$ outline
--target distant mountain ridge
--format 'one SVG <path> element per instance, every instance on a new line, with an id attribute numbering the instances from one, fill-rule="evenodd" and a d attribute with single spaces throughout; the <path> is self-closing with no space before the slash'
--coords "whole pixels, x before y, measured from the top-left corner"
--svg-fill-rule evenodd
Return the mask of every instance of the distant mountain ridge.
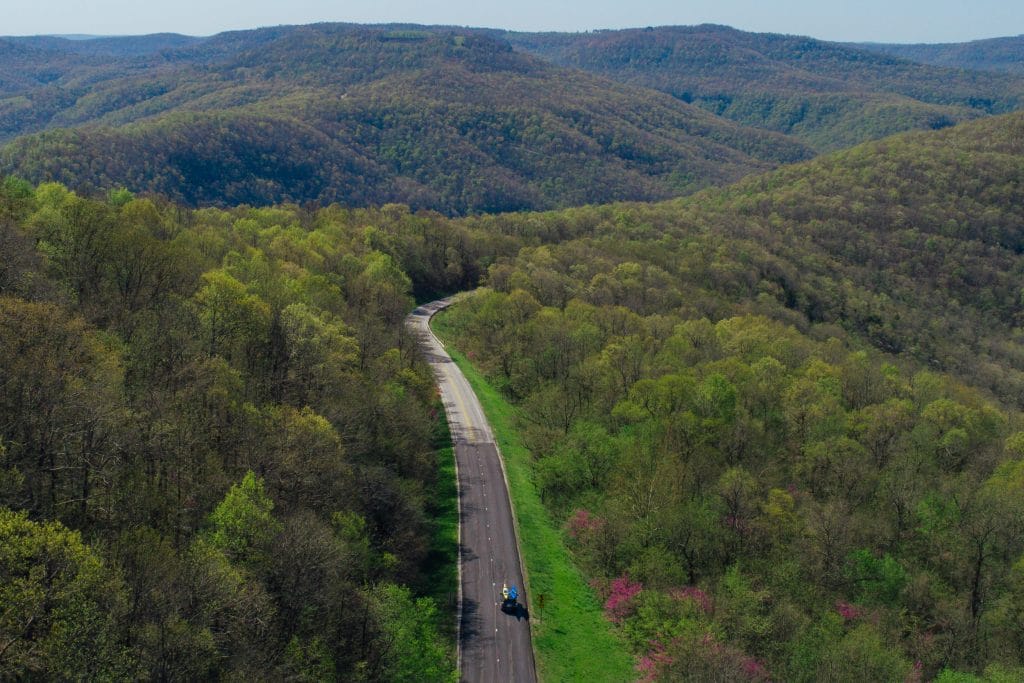
<path id="1" fill-rule="evenodd" d="M 928 44 L 895 44 L 869 43 L 851 44 L 857 48 L 932 65 L 954 68 L 1007 73 L 1020 76 L 1024 75 L 1024 35 L 987 39 L 958 43 Z"/>
<path id="2" fill-rule="evenodd" d="M 8 41 L 32 47 L 60 52 L 70 52 L 82 55 L 132 57 L 151 54 L 164 50 L 178 49 L 203 42 L 206 38 L 189 36 L 172 33 L 161 33 L 138 36 L 36 36 L 6 38 Z"/>
<path id="3" fill-rule="evenodd" d="M 939 68 L 803 37 L 746 33 L 722 26 L 672 27 L 573 34 L 530 34 L 440 26 L 317 24 L 234 31 L 203 38 L 166 34 L 74 40 L 56 37 L 0 39 L 0 145 L 0 172 L 18 173 L 34 181 L 57 180 L 87 192 L 124 184 L 135 191 L 161 193 L 187 204 L 311 202 L 359 205 L 399 202 L 452 214 L 553 208 L 618 200 L 656 200 L 685 194 L 826 151 L 909 129 L 933 129 L 1018 108 L 1024 100 L 1024 79 L 1006 74 L 986 74 Z"/>
<path id="4" fill-rule="evenodd" d="M 0 136 L 30 132 L 0 151 L 0 168 L 38 181 L 54 179 L 85 190 L 125 185 L 136 191 L 157 192 L 194 205 L 213 203 L 339 202 L 354 205 L 400 202 L 450 213 L 539 209 L 625 199 L 659 199 L 683 194 L 813 155 L 806 146 L 775 133 L 738 126 L 666 95 L 565 69 L 512 49 L 504 40 L 479 32 L 433 28 L 315 25 L 226 33 L 182 47 L 129 58 L 86 56 L 87 66 L 59 74 L 56 81 L 0 99 Z"/>
<path id="5" fill-rule="evenodd" d="M 824 152 L 905 130 L 945 127 L 961 121 L 1014 110 L 1024 102 L 1024 80 L 1005 74 L 965 74 L 961 71 L 928 66 L 850 46 L 799 36 L 744 32 L 724 26 L 704 25 L 601 31 L 586 33 L 507 33 L 503 35 L 518 48 L 565 66 L 575 67 L 624 82 L 657 89 L 741 123 L 789 134 Z"/>

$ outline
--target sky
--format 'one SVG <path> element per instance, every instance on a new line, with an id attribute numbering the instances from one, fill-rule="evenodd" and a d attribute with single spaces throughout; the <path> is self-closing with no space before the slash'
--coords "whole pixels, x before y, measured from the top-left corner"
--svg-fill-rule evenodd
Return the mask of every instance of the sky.
<path id="1" fill-rule="evenodd" d="M 162 32 L 208 35 L 226 30 L 329 21 L 364 23 L 399 22 L 491 27 L 527 31 L 581 31 L 610 28 L 719 23 L 745 30 L 807 35 L 826 40 L 890 42 L 957 42 L 990 37 L 1024 34 L 1024 3 L 1020 0 L 509 0 L 498 2 L 483 0 L 173 0 L 37 0 L 33 2 L 8 2 L 0 18 L 0 35 L 65 34 L 127 35 Z"/>

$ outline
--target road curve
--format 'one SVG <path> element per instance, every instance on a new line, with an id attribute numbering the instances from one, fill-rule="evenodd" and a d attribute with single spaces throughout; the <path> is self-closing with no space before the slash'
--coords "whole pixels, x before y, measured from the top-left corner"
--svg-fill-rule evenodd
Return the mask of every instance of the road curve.
<path id="1" fill-rule="evenodd" d="M 407 317 L 407 324 L 417 337 L 421 349 L 434 372 L 445 408 L 455 450 L 459 497 L 460 536 L 459 543 L 459 663 L 461 679 L 468 682 L 514 681 L 518 683 L 535 683 L 536 675 L 527 611 L 528 597 L 525 592 L 511 506 L 502 462 L 482 407 L 467 381 L 428 326 L 431 316 L 452 303 L 450 298 L 419 306 Z M 501 611 L 501 589 L 504 582 L 520 587 L 522 607 L 514 615 Z"/>

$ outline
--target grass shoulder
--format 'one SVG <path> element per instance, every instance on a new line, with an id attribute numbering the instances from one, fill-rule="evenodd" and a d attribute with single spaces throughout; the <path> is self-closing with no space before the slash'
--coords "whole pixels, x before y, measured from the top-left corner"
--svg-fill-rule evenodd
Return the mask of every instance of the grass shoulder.
<path id="1" fill-rule="evenodd" d="M 573 562 L 562 535 L 543 505 L 531 475 L 530 453 L 522 444 L 516 429 L 515 409 L 460 352 L 447 344 L 450 337 L 442 313 L 434 318 L 432 325 L 435 332 L 446 344 L 447 351 L 466 377 L 481 402 L 504 458 L 526 572 L 531 627 L 539 677 L 545 682 L 566 681 L 621 682 L 635 680 L 634 662 L 624 641 L 613 632 L 596 597 Z"/>

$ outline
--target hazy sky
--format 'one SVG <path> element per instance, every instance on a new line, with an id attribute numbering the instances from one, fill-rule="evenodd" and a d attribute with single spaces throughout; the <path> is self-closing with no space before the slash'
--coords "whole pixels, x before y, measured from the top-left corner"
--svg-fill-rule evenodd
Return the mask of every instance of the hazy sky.
<path id="1" fill-rule="evenodd" d="M 38 0 L 20 3 L 10 0 L 0 16 L 0 35 L 57 34 L 134 34 L 166 32 L 206 35 L 225 30 L 321 21 L 370 22 L 404 22 L 482 26 L 521 30 L 552 30 L 569 31 L 674 24 L 720 23 L 746 30 L 803 34 L 830 40 L 897 42 L 932 42 L 959 41 L 1024 33 L 1024 0 L 528 0 L 489 2 L 485 0 L 394 0 Z"/>

